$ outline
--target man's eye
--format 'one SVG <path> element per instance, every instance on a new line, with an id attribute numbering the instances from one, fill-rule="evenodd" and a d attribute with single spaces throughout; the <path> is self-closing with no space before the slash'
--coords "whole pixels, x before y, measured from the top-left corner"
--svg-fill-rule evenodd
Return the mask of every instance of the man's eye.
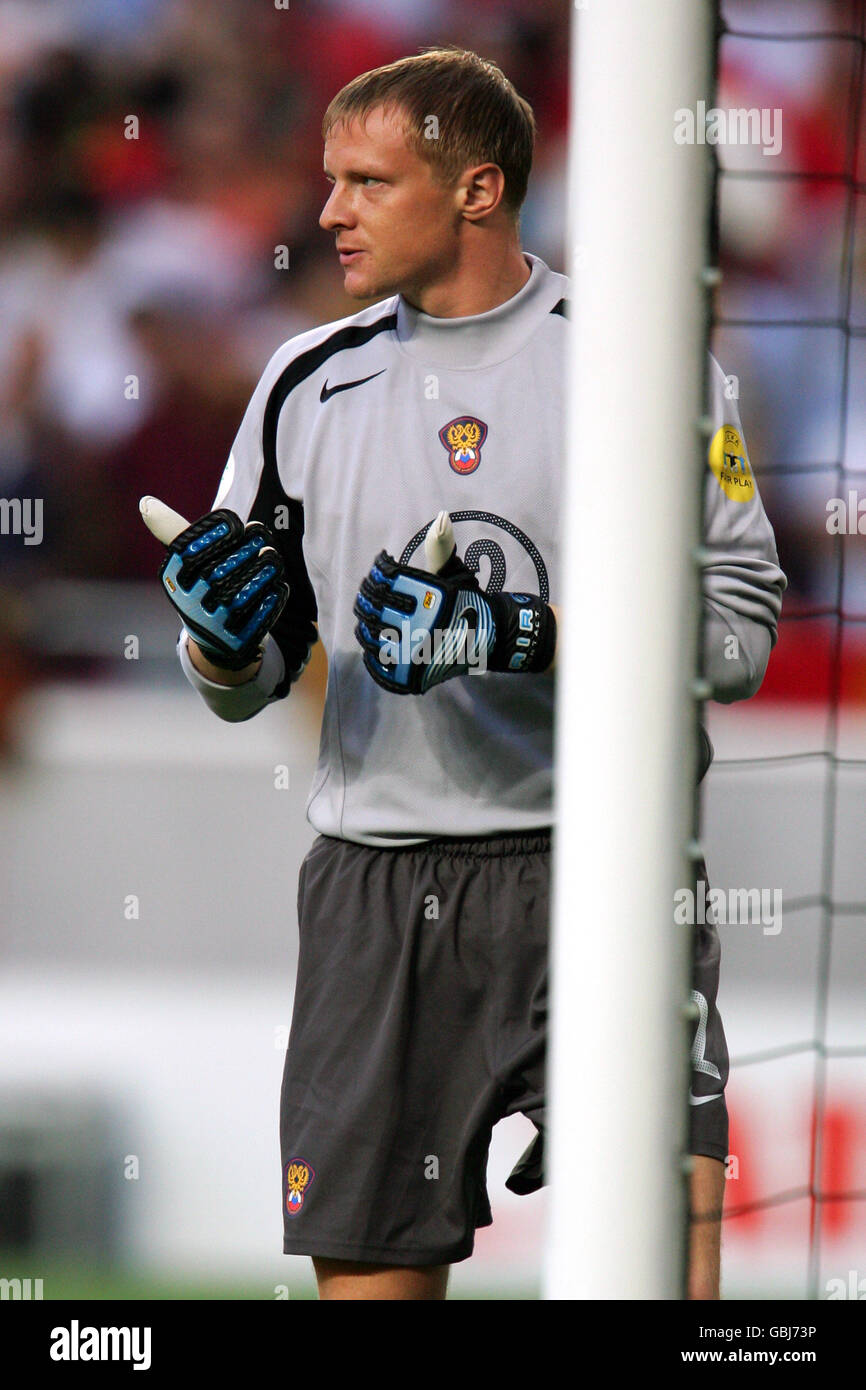
<path id="1" fill-rule="evenodd" d="M 382 181 L 372 176 L 364 176 L 361 181 L 366 186 L 368 186 L 379 183 Z"/>

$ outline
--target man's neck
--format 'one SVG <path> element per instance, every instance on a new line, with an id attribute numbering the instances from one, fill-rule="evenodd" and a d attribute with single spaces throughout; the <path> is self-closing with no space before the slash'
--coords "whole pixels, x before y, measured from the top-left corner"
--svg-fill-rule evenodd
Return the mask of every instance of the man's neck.
<path id="1" fill-rule="evenodd" d="M 431 317 L 446 318 L 474 316 L 490 311 L 509 300 L 524 287 L 531 275 L 531 269 L 517 241 L 502 249 L 502 253 L 491 261 L 487 247 L 475 254 L 465 256 L 447 277 L 417 290 L 404 292 L 404 297 L 414 308 Z"/>

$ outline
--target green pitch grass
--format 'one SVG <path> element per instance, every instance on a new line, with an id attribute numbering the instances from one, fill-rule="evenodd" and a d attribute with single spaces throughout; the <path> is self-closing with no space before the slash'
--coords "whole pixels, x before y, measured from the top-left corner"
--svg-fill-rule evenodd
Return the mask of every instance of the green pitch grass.
<path id="1" fill-rule="evenodd" d="M 81 1266 L 68 1262 L 34 1255 L 25 1261 L 19 1256 L 5 1256 L 0 1250 L 0 1278 L 7 1280 L 31 1280 L 31 1291 L 36 1278 L 42 1279 L 42 1301 L 277 1301 L 273 1283 L 254 1279 L 210 1280 L 202 1278 L 166 1277 L 112 1267 Z M 530 1301 L 539 1299 L 539 1290 L 533 1287 L 522 1289 L 509 1287 L 499 1291 L 489 1288 L 449 1294 L 449 1301 Z M 311 1272 L 308 1279 L 287 1279 L 288 1301 L 315 1301 L 317 1296 L 314 1279 Z M 6 1291 L 6 1301 L 12 1297 L 11 1291 Z"/>

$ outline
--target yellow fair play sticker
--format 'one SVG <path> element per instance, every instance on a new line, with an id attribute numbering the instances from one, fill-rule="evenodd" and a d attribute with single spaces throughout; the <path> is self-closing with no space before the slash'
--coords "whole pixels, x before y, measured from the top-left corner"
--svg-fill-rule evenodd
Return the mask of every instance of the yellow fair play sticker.
<path id="1" fill-rule="evenodd" d="M 755 495 L 755 485 L 745 446 L 737 430 L 728 424 L 718 430 L 711 443 L 709 451 L 709 464 L 722 490 L 729 499 L 739 502 L 750 502 Z"/>

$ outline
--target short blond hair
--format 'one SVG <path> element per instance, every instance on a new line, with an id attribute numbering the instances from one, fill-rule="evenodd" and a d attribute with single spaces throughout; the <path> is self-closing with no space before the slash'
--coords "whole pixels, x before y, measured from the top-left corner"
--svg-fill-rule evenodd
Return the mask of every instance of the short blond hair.
<path id="1" fill-rule="evenodd" d="M 334 127 L 356 118 L 364 119 L 375 107 L 398 110 L 405 114 L 407 143 L 418 155 L 428 161 L 442 180 L 451 183 L 468 165 L 494 163 L 502 170 L 505 182 L 503 202 L 515 218 L 526 196 L 535 142 L 536 125 L 532 109 L 496 64 L 471 51 L 454 47 L 440 47 L 425 50 L 355 77 L 332 99 L 323 118 L 322 135 L 325 140 Z M 431 117 L 436 117 L 436 127 L 431 127 Z"/>

